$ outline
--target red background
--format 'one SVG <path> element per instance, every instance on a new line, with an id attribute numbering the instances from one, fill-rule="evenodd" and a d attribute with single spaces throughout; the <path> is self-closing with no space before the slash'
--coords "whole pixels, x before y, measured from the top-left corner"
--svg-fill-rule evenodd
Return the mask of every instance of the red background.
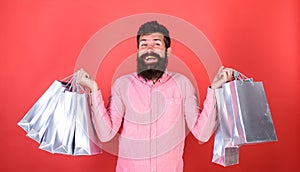
<path id="1" fill-rule="evenodd" d="M 60 1 L 56 0 L 50 1 L 17 0 L 11 1 L 5 0 L 0 2 L 0 17 L 1 21 L 0 38 L 1 79 L 0 154 L 1 171 L 83 171 L 89 172 L 96 171 L 113 171 L 116 164 L 116 157 L 108 153 L 87 157 L 74 157 L 62 155 L 54 155 L 38 149 L 38 144 L 25 136 L 25 132 L 16 124 L 55 79 L 60 79 L 73 72 L 76 60 L 82 48 L 92 35 L 106 25 L 120 18 L 141 13 L 163 13 L 181 18 L 191 23 L 204 33 L 214 46 L 222 61 L 223 65 L 233 67 L 256 80 L 263 80 L 279 142 L 241 146 L 240 151 L 240 165 L 224 168 L 211 162 L 213 143 L 213 138 L 208 143 L 201 145 L 191 136 L 187 136 L 184 158 L 186 172 L 199 171 L 297 171 L 300 151 L 299 144 L 299 114 L 299 94 L 300 16 L 300 5 L 298 0 L 281 0 L 270 1 L 248 0 L 244 1 L 232 0 L 213 0 L 209 1 L 199 0 L 157 0 L 147 1 L 143 0 L 111 1 L 86 1 L 82 0 L 74 1 L 68 0 Z M 107 76 L 98 75 L 97 80 L 102 89 L 106 101 L 109 94 L 112 72 L 114 65 L 101 68 L 102 72 L 107 72 Z M 107 56 L 111 64 L 118 64 L 114 57 L 135 51 L 135 45 L 132 40 L 128 45 L 121 44 L 117 51 L 113 51 Z M 186 54 L 184 48 L 175 42 L 173 48 L 174 52 L 178 57 L 192 56 L 192 53 Z M 207 76 L 197 76 L 197 80 L 204 78 L 199 87 L 202 96 L 208 84 Z M 191 61 L 185 60 L 186 64 L 194 71 L 198 70 Z"/>

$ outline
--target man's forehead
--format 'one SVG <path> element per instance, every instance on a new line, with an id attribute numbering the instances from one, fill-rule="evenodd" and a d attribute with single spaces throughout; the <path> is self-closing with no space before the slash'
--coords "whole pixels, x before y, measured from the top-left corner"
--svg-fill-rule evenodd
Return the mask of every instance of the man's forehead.
<path id="1" fill-rule="evenodd" d="M 140 36 L 140 41 L 151 40 L 161 40 L 161 42 L 164 38 L 163 34 L 156 32 L 158 33 L 145 34 Z"/>

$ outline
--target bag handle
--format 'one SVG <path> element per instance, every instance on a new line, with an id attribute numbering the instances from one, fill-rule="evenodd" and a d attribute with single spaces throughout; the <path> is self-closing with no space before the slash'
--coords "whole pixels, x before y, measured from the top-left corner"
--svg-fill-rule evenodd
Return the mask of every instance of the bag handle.
<path id="1" fill-rule="evenodd" d="M 249 78 L 241 73 L 235 70 L 234 69 L 233 76 L 234 80 L 239 80 L 240 82 L 241 80 L 240 85 L 243 85 L 244 82 L 250 82 L 253 87 L 255 85 L 253 81 L 253 78 Z"/>
<path id="2" fill-rule="evenodd" d="M 84 93 L 86 94 L 90 92 L 86 90 L 86 88 L 77 83 L 77 78 L 75 77 L 77 77 L 76 73 L 74 73 L 66 77 L 61 80 L 62 82 L 66 82 L 66 85 L 69 86 L 68 90 L 73 92 L 80 93 Z"/>
<path id="3" fill-rule="evenodd" d="M 249 78 L 243 74 L 235 70 L 234 70 L 232 75 L 233 75 L 234 80 L 247 81 L 253 82 L 253 78 Z"/>
<path id="4" fill-rule="evenodd" d="M 61 80 L 61 81 L 65 81 L 66 82 L 72 80 L 74 75 L 76 74 L 72 74 L 62 79 Z"/>
<path id="5" fill-rule="evenodd" d="M 90 92 L 88 91 L 87 90 L 87 89 L 79 84 L 77 82 L 77 76 L 75 73 L 73 79 L 73 83 L 75 90 L 74 91 L 78 93 L 82 93 L 86 94 Z"/>

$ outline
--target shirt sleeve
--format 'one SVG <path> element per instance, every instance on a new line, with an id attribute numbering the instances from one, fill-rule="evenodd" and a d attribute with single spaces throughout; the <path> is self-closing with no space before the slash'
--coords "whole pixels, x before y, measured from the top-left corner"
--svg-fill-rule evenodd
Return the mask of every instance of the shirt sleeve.
<path id="1" fill-rule="evenodd" d="M 99 137 L 100 141 L 105 142 L 110 141 L 118 132 L 122 123 L 124 111 L 123 105 L 118 91 L 118 87 L 119 86 L 115 85 L 112 87 L 111 94 L 107 107 L 105 107 L 102 95 L 100 90 L 91 93 L 91 99 L 92 117 L 92 121 L 94 125 L 98 137 Z"/>
<path id="2" fill-rule="evenodd" d="M 192 85 L 190 83 L 185 90 L 184 107 L 184 112 L 187 125 L 189 129 L 196 138 L 201 142 L 207 142 L 211 136 L 214 132 L 218 124 L 217 112 L 215 94 L 214 90 L 210 88 L 207 89 L 207 92 L 206 97 L 203 104 L 203 108 L 202 111 L 199 107 L 199 101 L 197 97 L 194 89 Z"/>

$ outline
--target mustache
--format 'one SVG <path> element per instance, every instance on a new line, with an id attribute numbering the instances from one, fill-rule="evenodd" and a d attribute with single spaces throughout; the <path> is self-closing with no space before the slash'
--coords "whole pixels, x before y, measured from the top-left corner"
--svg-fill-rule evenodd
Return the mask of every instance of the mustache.
<path id="1" fill-rule="evenodd" d="M 148 52 L 139 56 L 140 59 L 144 59 L 149 56 L 151 56 L 155 57 L 159 59 L 161 58 L 160 55 L 154 52 Z"/>

